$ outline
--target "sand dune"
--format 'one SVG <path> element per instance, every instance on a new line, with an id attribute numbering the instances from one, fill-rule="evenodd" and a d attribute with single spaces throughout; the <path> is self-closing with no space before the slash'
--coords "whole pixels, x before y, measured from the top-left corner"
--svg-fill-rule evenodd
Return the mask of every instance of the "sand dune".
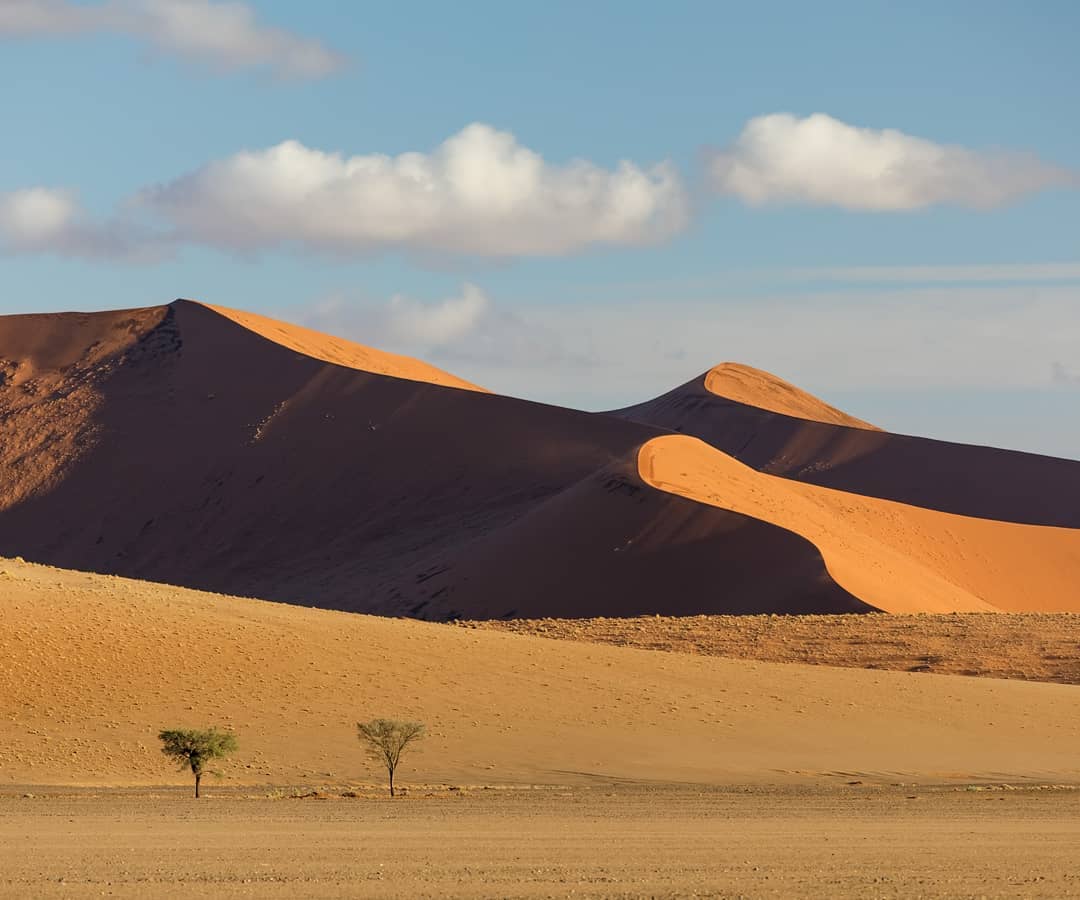
<path id="1" fill-rule="evenodd" d="M 833 578 L 853 595 L 879 609 L 893 613 L 1008 610 L 1080 611 L 1080 530 L 1022 525 L 958 516 L 810 485 L 760 473 L 697 439 L 679 435 L 657 438 L 642 446 L 638 461 L 643 479 L 654 486 L 695 500 L 756 517 L 801 534 L 818 547 Z"/>
<path id="2" fill-rule="evenodd" d="M 6 509 L 0 517 L 1 552 L 74 568 L 129 575 L 213 590 L 349 609 L 394 612 L 392 583 L 400 572 L 439 552 L 500 526 L 632 449 L 657 431 L 626 421 L 332 365 L 283 346 L 198 303 L 176 303 L 157 315 L 158 323 L 102 365 L 55 371 L 49 393 L 27 408 L 19 459 L 0 470 Z M 44 474 L 38 470 L 54 436 L 80 432 L 60 464 Z M 86 398 L 74 413 L 62 399 L 73 389 Z M 23 397 L 19 385 L 2 385 L 2 402 Z M 51 317 L 40 328 L 66 332 L 68 322 Z"/>
<path id="3" fill-rule="evenodd" d="M 832 406 L 820 399 L 769 373 L 743 364 L 727 362 L 713 367 L 704 375 L 704 386 L 707 391 L 719 397 L 784 415 L 813 421 L 873 430 L 881 430 Z"/>
<path id="4" fill-rule="evenodd" d="M 54 564 L 224 592 L 348 610 L 440 618 L 515 615 L 588 615 L 657 612 L 842 612 L 868 609 L 833 583 L 813 545 L 777 527 L 654 491 L 637 479 L 636 447 L 662 431 L 620 419 L 356 370 L 295 352 L 308 337 L 272 322 L 234 313 L 181 301 L 154 315 L 153 327 L 120 347 L 104 368 L 91 370 L 81 383 L 91 402 L 83 406 L 84 434 L 65 459 L 62 477 L 54 471 L 0 515 L 0 551 Z M 31 412 L 58 433 L 71 427 L 65 410 L 39 404 Z M 329 341 L 316 349 L 326 357 L 345 354 Z M 30 447 L 26 469 L 33 472 L 42 450 Z M 57 370 L 54 391 L 66 391 L 65 372 Z M 286 334 L 287 346 L 267 338 Z"/>
<path id="5" fill-rule="evenodd" d="M 486 533 L 406 574 L 396 589 L 411 614 L 433 619 L 537 617 L 633 616 L 664 611 L 671 616 L 704 612 L 750 613 L 783 611 L 791 614 L 865 612 L 872 609 L 838 585 L 828 573 L 818 548 L 784 525 L 653 489 L 639 476 L 636 450 L 538 505 L 507 526 Z"/>
<path id="6" fill-rule="evenodd" d="M 759 370 L 728 363 L 655 401 L 615 414 L 592 414 L 489 394 L 429 366 L 256 315 L 179 300 L 168 306 L 109 313 L 0 317 L 0 553 L 67 567 L 326 608 L 434 619 L 454 618 L 972 610 L 1066 610 L 1080 608 L 1077 530 L 1033 525 L 1080 525 L 1080 463 L 890 435 L 868 425 Z"/>
<path id="7" fill-rule="evenodd" d="M 414 716 L 429 723 L 432 738 L 401 768 L 402 783 L 557 783 L 616 778 L 713 783 L 835 776 L 896 780 L 1078 778 L 1076 747 L 1080 738 L 1080 695 L 1070 686 L 759 663 L 571 643 L 236 599 L 114 578 L 68 572 L 4 560 L 0 602 L 5 624 L 0 637 L 0 780 L 22 784 L 134 784 L 187 782 L 159 755 L 155 734 L 163 726 L 219 724 L 237 729 L 242 751 L 225 768 L 230 782 L 291 784 L 378 781 L 357 747 L 353 722 L 375 714 Z"/>
<path id="8" fill-rule="evenodd" d="M 1076 461 L 888 433 L 851 419 L 812 397 L 797 404 L 777 404 L 775 397 L 789 395 L 781 380 L 763 373 L 761 379 L 741 382 L 744 389 L 730 392 L 732 377 L 719 378 L 710 372 L 656 399 L 613 413 L 633 420 L 696 437 L 760 471 L 811 484 L 962 515 L 1045 526 L 1080 527 L 1080 462 Z"/>
<path id="9" fill-rule="evenodd" d="M 485 390 L 419 360 L 375 349 L 309 329 L 253 313 L 210 304 L 199 304 L 207 308 L 276 344 L 321 361 L 392 377 L 463 389 L 479 391 Z"/>

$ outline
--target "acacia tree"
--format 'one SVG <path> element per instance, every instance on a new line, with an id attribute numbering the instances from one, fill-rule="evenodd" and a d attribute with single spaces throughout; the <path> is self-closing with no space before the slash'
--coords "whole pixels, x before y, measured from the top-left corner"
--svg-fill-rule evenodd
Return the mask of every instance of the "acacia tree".
<path id="1" fill-rule="evenodd" d="M 365 722 L 357 723 L 358 737 L 370 757 L 386 767 L 389 780 L 389 792 L 392 799 L 395 795 L 394 776 L 403 752 L 407 747 L 423 738 L 425 734 L 425 724 L 418 722 L 378 718 Z"/>
<path id="2" fill-rule="evenodd" d="M 206 730 L 162 730 L 158 736 L 162 743 L 162 753 L 177 760 L 181 768 L 190 767 L 195 779 L 195 799 L 200 797 L 200 783 L 207 763 L 213 760 L 224 758 L 238 749 L 236 736 L 230 732 L 210 728 Z"/>

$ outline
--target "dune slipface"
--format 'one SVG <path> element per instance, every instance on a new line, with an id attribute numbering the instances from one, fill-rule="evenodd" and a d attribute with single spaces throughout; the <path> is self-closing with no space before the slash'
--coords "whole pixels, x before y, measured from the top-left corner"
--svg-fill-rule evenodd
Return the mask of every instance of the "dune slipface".
<path id="1" fill-rule="evenodd" d="M 884 433 L 759 370 L 729 363 L 655 401 L 613 414 L 592 414 L 499 396 L 421 362 L 235 310 L 179 300 L 167 306 L 108 313 L 0 317 L 0 553 L 78 569 L 327 608 L 434 619 L 716 613 L 1077 609 L 1071 588 L 1080 576 L 1080 463 Z"/>
<path id="2" fill-rule="evenodd" d="M 1080 462 L 1037 455 L 894 434 L 876 429 L 805 395 L 793 398 L 783 381 L 760 371 L 736 381 L 727 364 L 653 400 L 612 414 L 698 438 L 761 472 L 844 491 L 962 515 L 1029 524 L 1080 528 Z M 738 389 L 726 394 L 717 392 L 735 384 Z"/>

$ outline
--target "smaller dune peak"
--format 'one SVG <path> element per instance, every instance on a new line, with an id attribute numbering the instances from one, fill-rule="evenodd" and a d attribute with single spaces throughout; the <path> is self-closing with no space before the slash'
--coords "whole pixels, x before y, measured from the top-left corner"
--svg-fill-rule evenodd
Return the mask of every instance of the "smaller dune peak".
<path id="1" fill-rule="evenodd" d="M 704 377 L 704 387 L 712 394 L 740 403 L 801 419 L 870 430 L 880 430 L 875 426 L 839 410 L 813 395 L 766 371 L 735 362 L 723 362 L 709 370 Z"/>

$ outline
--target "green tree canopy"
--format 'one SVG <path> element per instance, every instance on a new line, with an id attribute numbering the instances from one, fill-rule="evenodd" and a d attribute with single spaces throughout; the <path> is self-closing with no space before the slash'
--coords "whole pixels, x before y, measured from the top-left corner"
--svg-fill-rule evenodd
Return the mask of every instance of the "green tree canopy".
<path id="1" fill-rule="evenodd" d="M 204 730 L 162 730 L 158 736 L 162 743 L 162 753 L 178 761 L 181 768 L 189 767 L 195 778 L 195 797 L 199 798 L 199 786 L 207 763 L 213 760 L 224 758 L 238 749 L 237 737 L 231 732 L 211 728 Z"/>

